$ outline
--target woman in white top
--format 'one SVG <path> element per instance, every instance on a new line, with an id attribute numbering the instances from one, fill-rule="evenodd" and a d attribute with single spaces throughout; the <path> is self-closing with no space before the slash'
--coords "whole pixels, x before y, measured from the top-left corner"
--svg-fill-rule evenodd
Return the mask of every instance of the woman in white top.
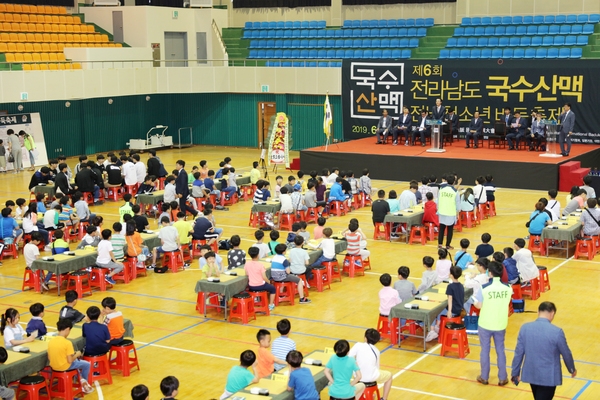
<path id="1" fill-rule="evenodd" d="M 475 201 L 473 193 L 473 189 L 469 188 L 467 188 L 463 193 L 460 198 L 461 198 L 461 210 L 459 211 L 469 212 L 474 210 L 475 205 Z"/>
<path id="2" fill-rule="evenodd" d="M 37 331 L 34 331 L 28 338 L 24 329 L 19 325 L 20 315 L 16 309 L 12 308 L 8 308 L 2 316 L 0 329 L 4 337 L 4 344 L 5 348 L 9 349 L 13 347 L 31 342 L 37 337 Z"/>
<path id="3" fill-rule="evenodd" d="M 49 242 L 49 234 L 47 230 L 39 228 L 37 224 L 37 202 L 31 202 L 28 207 L 28 209 L 23 216 L 22 222 L 23 226 L 22 226 L 25 234 L 29 234 L 35 231 L 39 231 L 42 235 L 44 239 L 44 243 L 48 246 Z M 49 249 L 45 251 L 49 251 Z"/>
<path id="4" fill-rule="evenodd" d="M 473 195 L 475 200 L 475 204 L 477 205 L 482 204 L 486 204 L 487 202 L 487 196 L 486 189 L 484 185 L 485 183 L 485 179 L 483 176 L 479 176 L 476 180 L 476 186 L 473 187 Z"/>

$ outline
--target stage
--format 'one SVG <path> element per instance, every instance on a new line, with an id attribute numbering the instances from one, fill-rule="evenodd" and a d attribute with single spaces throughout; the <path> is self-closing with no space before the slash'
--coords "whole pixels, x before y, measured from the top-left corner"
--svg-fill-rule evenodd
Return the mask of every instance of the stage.
<path id="1" fill-rule="evenodd" d="M 300 152 L 300 165 L 305 174 L 314 169 L 320 174 L 323 168 L 338 167 L 342 170 L 352 170 L 356 178 L 360 177 L 364 168 L 368 168 L 372 179 L 407 181 L 414 179 L 420 181 L 422 176 L 436 175 L 439 179 L 443 173 L 454 172 L 463 179 L 464 184 L 473 185 L 477 176 L 491 174 L 497 187 L 545 190 L 558 189 L 559 165 L 568 161 L 580 161 L 583 167 L 600 167 L 600 148 L 594 145 L 574 144 L 569 157 L 540 157 L 541 152 L 531 152 L 524 150 L 510 151 L 506 149 L 488 149 L 486 139 L 483 147 L 466 149 L 464 140 L 456 141 L 451 145 L 446 145 L 444 153 L 431 153 L 425 151 L 430 147 L 385 144 L 381 145 L 374 144 L 377 140 L 373 137 L 328 145 L 327 151 L 324 146 L 307 149 Z"/>

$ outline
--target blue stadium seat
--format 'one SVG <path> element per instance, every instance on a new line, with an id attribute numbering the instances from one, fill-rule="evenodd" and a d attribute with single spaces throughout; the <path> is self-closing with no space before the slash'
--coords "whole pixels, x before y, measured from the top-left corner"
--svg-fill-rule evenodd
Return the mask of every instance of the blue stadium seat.
<path id="1" fill-rule="evenodd" d="M 564 15 L 557 15 L 555 18 L 554 23 L 558 24 L 562 24 L 566 23 L 566 16 Z"/>
<path id="2" fill-rule="evenodd" d="M 423 28 L 425 27 L 421 28 L 417 28 L 417 31 L 416 36 L 421 37 L 425 37 L 427 34 L 427 28 Z"/>
<path id="3" fill-rule="evenodd" d="M 491 37 L 488 39 L 488 43 L 487 47 L 497 47 L 499 44 L 499 38 L 497 37 Z"/>
<path id="4" fill-rule="evenodd" d="M 300 51 L 300 58 L 302 59 L 306 59 L 310 58 L 310 53 L 313 51 L 315 51 L 316 54 L 316 50 L 313 50 L 303 49 L 301 50 Z"/>
<path id="5" fill-rule="evenodd" d="M 270 49 L 268 50 L 266 50 L 265 54 L 265 58 L 274 58 L 275 54 L 275 51 Z"/>
<path id="6" fill-rule="evenodd" d="M 258 29 L 261 29 L 261 22 L 253 22 L 253 27 L 251 28 L 256 30 Z"/>
<path id="7" fill-rule="evenodd" d="M 504 49 L 503 52 L 502 58 L 508 59 L 513 58 L 514 49 L 512 48 L 506 48 L 508 49 Z"/>
<path id="8" fill-rule="evenodd" d="M 317 51 L 317 54 L 316 58 L 319 59 L 323 59 L 327 58 L 327 50 L 322 49 Z"/>
<path id="9" fill-rule="evenodd" d="M 552 46 L 554 42 L 554 37 L 552 36 L 545 36 L 544 38 L 543 36 L 542 46 Z"/>
<path id="10" fill-rule="evenodd" d="M 492 49 L 492 58 L 502 58 L 502 49 L 498 48 L 494 49 Z"/>
<path id="11" fill-rule="evenodd" d="M 532 48 L 529 48 L 525 49 L 525 56 L 523 56 L 527 59 L 531 59 L 536 57 L 535 56 L 536 49 Z"/>
<path id="12" fill-rule="evenodd" d="M 269 28 L 269 22 L 261 22 L 260 29 L 264 29 L 268 30 Z"/>
<path id="13" fill-rule="evenodd" d="M 523 24 L 528 25 L 533 24 L 533 16 L 523 16 Z"/>
<path id="14" fill-rule="evenodd" d="M 472 17 L 471 20 L 471 24 L 472 26 L 476 26 L 481 25 L 481 18 L 479 17 Z"/>
<path id="15" fill-rule="evenodd" d="M 405 19 L 406 27 L 414 27 L 415 25 L 415 19 L 411 18 L 407 18 L 409 19 Z"/>
<path id="16" fill-rule="evenodd" d="M 492 57 L 492 50 L 488 48 L 484 49 L 482 49 L 481 54 L 481 58 L 484 59 L 488 59 Z"/>
<path id="17" fill-rule="evenodd" d="M 526 36 L 521 38 L 519 46 L 523 47 L 527 47 L 531 46 L 531 37 Z"/>
<path id="18" fill-rule="evenodd" d="M 389 26 L 388 25 L 388 20 L 384 19 L 380 19 L 379 22 L 379 26 L 380 28 L 385 27 Z"/>
<path id="19" fill-rule="evenodd" d="M 275 45 L 275 40 L 270 39 L 265 42 L 265 47 L 268 48 L 273 48 L 277 47 Z"/>
<path id="20" fill-rule="evenodd" d="M 304 61 L 294 61 L 293 63 L 293 67 L 297 68 L 301 67 L 305 67 L 306 65 Z"/>
<path id="21" fill-rule="evenodd" d="M 522 25 L 518 25 L 516 31 L 516 35 L 522 36 L 527 34 L 527 26 Z"/>
<path id="22" fill-rule="evenodd" d="M 437 58 L 441 59 L 445 59 L 449 58 L 449 54 L 450 50 L 446 49 L 441 49 L 440 52 L 439 57 Z"/>
<path id="23" fill-rule="evenodd" d="M 351 26 L 353 29 L 356 28 L 360 28 L 361 26 L 361 21 L 359 20 L 352 20 L 351 22 Z"/>
<path id="24" fill-rule="evenodd" d="M 410 40 L 407 38 L 403 38 L 399 39 L 399 47 L 404 48 L 410 47 L 409 46 Z M 396 47 L 398 47 L 397 45 Z"/>
<path id="25" fill-rule="evenodd" d="M 390 38 L 390 46 L 388 46 L 392 48 L 396 48 L 400 47 L 400 43 L 401 39 L 396 38 L 392 38 L 391 40 Z"/>
<path id="26" fill-rule="evenodd" d="M 338 61 L 339 62 L 330 63 L 330 66 L 335 66 L 333 67 L 341 68 L 342 66 L 342 62 Z M 334 65 L 331 65 L 332 64 Z"/>
<path id="27" fill-rule="evenodd" d="M 326 38 L 327 36 L 327 31 L 323 29 L 318 29 L 316 30 L 317 36 L 316 34 L 317 38 Z"/>
<path id="28" fill-rule="evenodd" d="M 273 21 L 274 22 L 269 22 L 268 27 L 268 29 L 277 29 L 277 22 Z"/>
<path id="29" fill-rule="evenodd" d="M 360 23 L 360 28 L 369 28 L 370 25 L 369 20 L 361 20 Z"/>
<path id="30" fill-rule="evenodd" d="M 256 54 L 256 58 L 266 58 L 266 50 L 258 50 Z"/>
<path id="31" fill-rule="evenodd" d="M 302 26 L 301 21 L 293 21 L 293 29 L 301 29 Z"/>
<path id="32" fill-rule="evenodd" d="M 415 26 L 418 27 L 424 27 L 425 25 L 425 19 L 423 18 L 417 18 L 415 21 Z"/>
<path id="33" fill-rule="evenodd" d="M 310 22 L 308 21 L 301 21 L 301 29 L 309 29 L 310 27 Z"/>
<path id="34" fill-rule="evenodd" d="M 500 37 L 499 40 L 499 47 L 508 47 L 509 45 L 509 38 L 507 37 Z"/>
<path id="35" fill-rule="evenodd" d="M 370 59 L 374 58 L 373 53 L 373 51 L 371 50 L 364 50 L 364 58 L 366 59 Z"/>
<path id="36" fill-rule="evenodd" d="M 300 43 L 299 48 L 308 48 L 309 46 L 310 41 L 307 39 L 304 39 L 300 40 Z"/>
<path id="37" fill-rule="evenodd" d="M 382 51 L 382 58 L 387 59 L 392 58 L 392 51 L 388 49 Z"/>
<path id="38" fill-rule="evenodd" d="M 466 30 L 462 27 L 456 27 L 454 31 L 454 35 L 452 36 L 457 37 L 464 36 L 464 31 Z"/>
<path id="39" fill-rule="evenodd" d="M 280 67 L 281 65 L 281 61 L 271 61 L 271 66 L 274 67 Z"/>
<path id="40" fill-rule="evenodd" d="M 554 47 L 547 49 L 547 53 L 546 58 L 550 58 L 555 59 L 553 58 L 558 58 L 559 53 L 559 49 Z"/>
<path id="41" fill-rule="evenodd" d="M 589 19 L 589 15 L 585 14 L 579 14 L 581 15 L 577 15 L 577 21 L 575 21 L 579 24 L 583 24 L 587 23 Z"/>
<path id="42" fill-rule="evenodd" d="M 381 30 L 378 28 L 373 28 L 368 31 L 368 33 L 367 37 L 380 37 L 381 35 Z M 387 28 L 386 29 L 387 31 Z"/>
<path id="43" fill-rule="evenodd" d="M 294 30 L 285 30 L 284 33 L 284 38 L 291 38 L 295 37 L 294 32 L 298 32 Z"/>
<path id="44" fill-rule="evenodd" d="M 345 52 L 346 51 L 339 49 L 341 50 L 336 50 L 335 57 L 336 59 L 340 59 L 344 58 Z"/>
<path id="45" fill-rule="evenodd" d="M 554 15 L 546 15 L 544 18 L 544 23 L 547 24 L 554 24 L 556 16 Z"/>
<path id="46" fill-rule="evenodd" d="M 475 26 L 474 35 L 477 36 L 481 36 L 485 35 L 485 27 L 481 26 L 477 26 L 476 28 Z"/>
<path id="47" fill-rule="evenodd" d="M 565 37 L 565 45 L 568 46 L 572 46 L 576 44 L 577 42 L 577 36 L 569 35 Z"/>
<path id="48" fill-rule="evenodd" d="M 560 34 L 562 35 L 566 35 L 571 33 L 571 25 L 565 24 L 560 26 Z"/>
<path id="49" fill-rule="evenodd" d="M 448 58 L 452 59 L 456 59 L 460 57 L 460 50 L 456 49 L 451 49 L 449 53 L 449 57 Z"/>
<path id="50" fill-rule="evenodd" d="M 357 59 L 361 59 L 365 58 L 364 55 L 364 50 L 360 50 L 354 50 L 354 52 L 353 57 Z"/>
<path id="51" fill-rule="evenodd" d="M 393 50 L 392 53 L 392 58 L 394 59 L 398 59 L 402 58 L 402 50 Z"/>
<path id="52" fill-rule="evenodd" d="M 293 21 L 285 21 L 284 24 L 284 29 L 293 29 Z"/>
<path id="53" fill-rule="evenodd" d="M 594 33 L 594 26 L 590 24 L 585 24 L 583 27 L 583 31 L 581 32 L 585 35 L 590 35 Z"/>
<path id="54" fill-rule="evenodd" d="M 248 29 L 249 30 L 253 29 L 253 23 L 251 22 L 245 22 L 244 27 L 244 29 Z"/>
<path id="55" fill-rule="evenodd" d="M 342 48 L 343 46 L 344 40 L 342 39 L 335 39 L 334 42 L 334 48 Z"/>
<path id="56" fill-rule="evenodd" d="M 481 58 L 481 49 L 472 49 L 470 53 L 469 58 L 473 59 L 477 59 Z"/>
<path id="57" fill-rule="evenodd" d="M 491 24 L 491 17 L 482 17 L 481 20 L 481 24 L 482 26 L 486 26 Z M 473 58 L 472 56 L 471 58 Z M 479 58 L 478 56 L 477 58 Z"/>
<path id="58" fill-rule="evenodd" d="M 317 48 L 318 46 L 318 41 L 316 40 L 310 40 L 309 39 L 308 44 L 306 47 L 313 49 L 311 48 Z"/>
<path id="59" fill-rule="evenodd" d="M 338 30 L 334 30 L 334 36 L 336 39 L 343 38 L 344 38 L 345 32 L 351 32 L 351 30 L 349 29 L 345 30 L 339 29 Z"/>
<path id="60" fill-rule="evenodd" d="M 335 42 L 336 44 L 336 40 L 332 39 L 327 39 L 326 42 L 325 48 L 331 49 L 336 47 Z"/>
<path id="61" fill-rule="evenodd" d="M 283 58 L 283 50 L 279 49 L 275 49 L 277 50 L 274 50 L 273 58 L 279 59 Z"/>
<path id="62" fill-rule="evenodd" d="M 541 46 L 543 41 L 543 37 L 541 36 L 533 36 L 531 42 L 531 46 L 536 47 L 537 47 Z"/>
<path id="63" fill-rule="evenodd" d="M 451 37 L 449 38 L 448 39 L 446 45 L 447 48 L 452 48 L 457 47 L 457 38 Z"/>
<path id="64" fill-rule="evenodd" d="M 516 34 L 516 31 L 517 27 L 515 26 L 507 26 L 506 29 L 506 35 L 508 36 L 512 36 Z"/>
<path id="65" fill-rule="evenodd" d="M 317 21 L 317 28 L 320 29 L 325 29 L 326 27 L 326 21 L 324 20 L 321 20 Z"/>
<path id="66" fill-rule="evenodd" d="M 285 44 L 284 46 L 285 41 L 281 39 L 277 39 L 279 40 L 275 40 L 274 48 L 286 48 Z"/>
<path id="67" fill-rule="evenodd" d="M 513 58 L 521 59 L 524 57 L 525 49 L 521 48 L 516 48 L 518 49 L 514 49 Z"/>
<path id="68" fill-rule="evenodd" d="M 531 36 L 536 35 L 537 35 L 538 29 L 538 27 L 534 25 L 529 25 L 528 27 L 527 25 L 527 30 L 526 34 Z"/>
<path id="69" fill-rule="evenodd" d="M 565 44 L 565 36 L 559 35 L 555 36 L 554 37 L 553 45 L 556 46 L 564 46 Z"/>
<path id="70" fill-rule="evenodd" d="M 570 33 L 574 35 L 578 35 L 583 33 L 583 29 L 584 25 L 577 24 L 571 26 L 571 31 Z"/>
<path id="71" fill-rule="evenodd" d="M 486 26 L 485 29 L 484 35 L 487 36 L 493 36 L 495 33 L 495 27 L 493 26 Z"/>
<path id="72" fill-rule="evenodd" d="M 275 38 L 283 38 L 284 36 L 284 30 L 275 29 L 274 31 L 273 29 L 274 33 Z"/>
<path id="73" fill-rule="evenodd" d="M 351 37 L 355 37 L 356 38 L 361 37 L 362 29 L 353 29 L 351 32 Z"/>
<path id="74" fill-rule="evenodd" d="M 353 40 L 351 39 L 344 39 L 343 42 L 343 48 L 352 48 L 353 46 Z"/>
<path id="75" fill-rule="evenodd" d="M 502 24 L 502 17 L 498 16 L 494 16 L 493 18 L 492 16 L 491 24 L 494 25 L 498 25 Z"/>
<path id="76" fill-rule="evenodd" d="M 570 58 L 581 58 L 582 56 L 582 48 L 576 47 L 575 47 L 571 49 L 571 53 Z"/>
<path id="77" fill-rule="evenodd" d="M 558 58 L 568 58 L 570 57 L 571 49 L 569 48 L 560 48 L 559 51 Z"/>
<path id="78" fill-rule="evenodd" d="M 287 59 L 293 58 L 292 57 L 292 50 L 287 49 L 283 51 L 283 53 L 282 58 Z"/>
<path id="79" fill-rule="evenodd" d="M 419 39 L 417 38 L 413 38 L 409 39 L 409 47 L 412 48 L 417 48 L 419 45 Z"/>
<path id="80" fill-rule="evenodd" d="M 540 25 L 540 24 L 544 24 L 544 16 L 540 15 L 537 15 L 533 17 L 533 24 Z"/>
<path id="81" fill-rule="evenodd" d="M 255 35 L 255 31 L 251 30 L 244 30 L 243 39 L 250 39 L 254 37 Z"/>
<path id="82" fill-rule="evenodd" d="M 355 57 L 354 56 L 354 50 L 345 50 L 344 52 L 344 56 L 343 58 L 347 59 Z"/>
<path id="83" fill-rule="evenodd" d="M 592 24 L 595 24 L 600 22 L 600 14 L 591 14 L 590 13 L 588 22 Z"/>
<path id="84" fill-rule="evenodd" d="M 567 24 L 573 24 L 577 23 L 578 17 L 577 15 L 571 14 L 567 16 L 566 21 Z"/>
<path id="85" fill-rule="evenodd" d="M 385 48 L 389 48 L 390 46 L 390 39 L 386 38 L 387 39 L 381 39 L 381 42 L 379 47 Z"/>
<path id="86" fill-rule="evenodd" d="M 389 37 L 390 35 L 390 30 L 387 28 L 381 28 L 378 36 L 383 37 Z"/>
<path id="87" fill-rule="evenodd" d="M 380 59 L 384 58 L 382 50 L 378 49 L 374 50 L 373 51 L 373 56 L 372 58 L 376 59 Z"/>
<path id="88" fill-rule="evenodd" d="M 520 44 L 520 37 L 510 37 L 509 42 L 509 46 L 512 47 L 518 47 Z"/>
<path id="89" fill-rule="evenodd" d="M 467 47 L 472 48 L 477 46 L 478 40 L 476 37 L 471 37 L 467 39 Z"/>
<path id="90" fill-rule="evenodd" d="M 360 37 L 370 37 L 371 35 L 371 29 L 361 29 L 360 32 Z"/>
<path id="91" fill-rule="evenodd" d="M 253 59 L 258 58 L 258 50 L 250 50 L 249 54 L 249 58 Z"/>
<path id="92" fill-rule="evenodd" d="M 326 36 L 328 38 L 334 38 L 335 36 L 335 32 L 337 31 L 333 30 L 325 30 Z"/>
<path id="93" fill-rule="evenodd" d="M 459 38 L 458 37 L 456 47 L 467 47 L 467 38 L 461 38 L 463 37 Z"/>
<path id="94" fill-rule="evenodd" d="M 258 40 L 251 40 L 250 42 L 249 49 L 255 49 L 260 47 L 261 46 L 261 42 Z"/>
<path id="95" fill-rule="evenodd" d="M 470 56 L 471 49 L 461 49 L 460 52 L 459 58 L 462 59 L 468 59 Z"/>
<path id="96" fill-rule="evenodd" d="M 494 35 L 497 36 L 501 36 L 505 35 L 506 31 L 506 27 L 504 26 L 498 26 L 494 28 L 496 29 L 495 30 Z"/>
<path id="97" fill-rule="evenodd" d="M 297 39 L 292 39 L 291 42 L 290 48 L 299 48 L 301 43 L 301 40 Z"/>
<path id="98" fill-rule="evenodd" d="M 293 63 L 292 65 L 292 62 L 288 61 L 285 61 L 281 63 L 281 66 L 284 67 L 292 67 Z"/>
<path id="99" fill-rule="evenodd" d="M 388 28 L 394 28 L 398 26 L 398 21 L 395 19 L 391 20 L 388 20 L 387 25 Z"/>
<path id="100" fill-rule="evenodd" d="M 471 18 L 469 17 L 463 17 L 461 22 L 461 26 L 466 27 L 471 25 Z"/>
<path id="101" fill-rule="evenodd" d="M 377 48 L 382 47 L 381 43 L 381 39 L 372 39 L 371 44 L 370 46 L 364 46 L 366 47 Z"/>
<path id="102" fill-rule="evenodd" d="M 362 39 L 355 39 L 352 42 L 352 46 L 350 46 L 354 48 L 358 48 L 362 47 Z"/>
<path id="103" fill-rule="evenodd" d="M 535 58 L 541 59 L 546 58 L 547 50 L 544 48 L 538 48 L 537 50 L 536 48 Z"/>
<path id="104" fill-rule="evenodd" d="M 258 30 L 258 34 L 259 36 L 257 37 L 262 38 L 266 39 L 268 36 L 268 31 L 266 30 Z"/>
<path id="105" fill-rule="evenodd" d="M 503 18 L 502 16 L 502 24 L 505 25 L 511 25 L 512 23 L 512 17 L 508 16 L 504 16 Z"/>
<path id="106" fill-rule="evenodd" d="M 417 35 L 417 28 L 408 28 L 407 35 L 409 37 L 416 37 Z"/>
<path id="107" fill-rule="evenodd" d="M 335 50 L 334 50 L 331 49 L 326 51 L 326 58 L 329 59 L 334 59 L 335 57 Z"/>
<path id="108" fill-rule="evenodd" d="M 550 25 L 549 28 L 549 34 L 552 35 L 556 35 L 560 33 L 560 26 L 558 25 Z"/>
<path id="109" fill-rule="evenodd" d="M 397 26 L 400 27 L 406 27 L 406 20 L 404 19 L 398 19 L 397 22 Z"/>
<path id="110" fill-rule="evenodd" d="M 540 25 L 539 27 L 538 25 L 538 30 L 537 35 L 541 35 L 543 36 L 549 34 L 549 30 L 550 26 L 548 25 Z"/>
<path id="111" fill-rule="evenodd" d="M 428 27 L 433 27 L 435 22 L 434 23 L 434 18 L 426 18 L 425 21 L 425 26 Z"/>
<path id="112" fill-rule="evenodd" d="M 394 38 L 399 36 L 399 28 L 389 28 L 389 37 L 390 37 Z"/>
<path id="113" fill-rule="evenodd" d="M 577 38 L 576 45 L 579 46 L 587 46 L 589 42 L 589 36 L 583 35 L 578 35 Z"/>
<path id="114" fill-rule="evenodd" d="M 343 24 L 342 29 L 351 29 L 352 27 L 352 20 L 344 20 Z"/>
<path id="115" fill-rule="evenodd" d="M 475 28 L 473 27 L 467 27 L 464 32 L 464 36 L 473 36 Z"/>
<path id="116" fill-rule="evenodd" d="M 412 51 L 409 49 L 403 49 L 401 52 L 401 58 L 408 59 L 410 59 L 412 55 Z"/>
<path id="117" fill-rule="evenodd" d="M 408 28 L 399 28 L 398 31 L 398 36 L 401 37 L 407 37 L 408 35 Z"/>
<path id="118" fill-rule="evenodd" d="M 317 65 L 320 68 L 325 68 L 329 67 L 329 62 L 323 61 L 319 61 Z"/>
<path id="119" fill-rule="evenodd" d="M 513 16 L 512 20 L 512 24 L 515 25 L 521 25 L 523 22 L 523 16 Z"/>
<path id="120" fill-rule="evenodd" d="M 309 29 L 308 32 L 309 38 L 316 38 L 317 36 L 317 34 L 318 30 L 314 29 Z"/>
<path id="121" fill-rule="evenodd" d="M 379 26 L 379 20 L 370 20 L 369 23 L 369 28 L 378 28 Z"/>
<path id="122" fill-rule="evenodd" d="M 373 47 L 371 39 L 364 39 L 363 38 L 361 47 L 365 48 L 369 48 Z"/>
<path id="123" fill-rule="evenodd" d="M 343 33 L 343 38 L 348 39 L 353 37 L 353 32 L 356 30 L 354 29 L 347 29 L 349 30 L 344 30 L 340 31 Z"/>

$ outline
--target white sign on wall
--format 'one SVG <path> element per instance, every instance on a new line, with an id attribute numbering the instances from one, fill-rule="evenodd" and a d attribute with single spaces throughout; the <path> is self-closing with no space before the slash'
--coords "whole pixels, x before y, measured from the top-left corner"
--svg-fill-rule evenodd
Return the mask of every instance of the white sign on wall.
<path id="1" fill-rule="evenodd" d="M 32 136 L 38 153 L 37 157 L 34 164 L 38 166 L 48 165 L 48 160 L 45 140 L 41 120 L 40 113 L 30 113 L 26 114 L 15 114 L 0 116 L 0 137 L 6 150 L 7 171 L 13 169 L 12 163 L 8 163 L 8 158 L 9 154 L 8 149 L 7 130 L 12 129 L 18 135 L 19 131 L 24 131 Z M 23 145 L 23 137 L 20 137 L 23 168 L 31 167 L 29 153 Z"/>

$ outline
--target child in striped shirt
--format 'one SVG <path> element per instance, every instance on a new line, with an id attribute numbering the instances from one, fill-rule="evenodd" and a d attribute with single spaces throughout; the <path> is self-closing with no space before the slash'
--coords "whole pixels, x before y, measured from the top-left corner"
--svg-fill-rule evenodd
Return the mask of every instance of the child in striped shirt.
<path id="1" fill-rule="evenodd" d="M 348 227 L 342 234 L 346 238 L 347 242 L 347 254 L 354 255 L 360 255 L 362 260 L 366 260 L 370 255 L 370 251 L 365 249 L 361 249 L 361 241 L 365 240 L 366 242 L 366 237 L 360 228 L 357 222 L 351 221 Z"/>
<path id="2" fill-rule="evenodd" d="M 121 222 L 117 222 L 113 224 L 113 233 L 110 240 L 113 248 L 113 254 L 116 260 L 120 261 L 125 258 L 124 250 L 125 244 L 126 246 L 125 236 L 121 234 L 123 228 Z"/>
<path id="3" fill-rule="evenodd" d="M 271 349 L 273 355 L 275 359 L 286 360 L 287 354 L 291 351 L 296 350 L 296 343 L 291 339 L 288 336 L 291 329 L 291 322 L 287 319 L 281 319 L 277 324 L 277 330 L 281 336 L 273 340 Z M 274 366 L 276 372 L 284 368 L 286 364 L 275 363 Z"/>

